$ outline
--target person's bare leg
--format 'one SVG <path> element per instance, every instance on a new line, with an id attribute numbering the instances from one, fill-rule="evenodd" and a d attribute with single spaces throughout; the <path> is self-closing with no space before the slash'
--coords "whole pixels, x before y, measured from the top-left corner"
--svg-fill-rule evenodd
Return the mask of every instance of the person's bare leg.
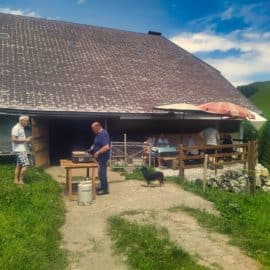
<path id="1" fill-rule="evenodd" d="M 19 180 L 19 184 L 24 184 L 24 182 L 23 178 L 24 174 L 28 167 L 26 166 L 25 166 L 21 168 Z"/>
<path id="2" fill-rule="evenodd" d="M 19 166 L 17 165 L 15 169 L 15 174 L 14 183 L 17 184 L 19 183 L 19 181 L 21 170 L 21 166 Z"/>

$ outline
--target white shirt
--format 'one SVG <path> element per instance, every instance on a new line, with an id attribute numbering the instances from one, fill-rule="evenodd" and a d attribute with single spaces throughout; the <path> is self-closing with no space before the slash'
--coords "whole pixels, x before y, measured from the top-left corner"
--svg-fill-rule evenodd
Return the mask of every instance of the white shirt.
<path id="1" fill-rule="evenodd" d="M 206 146 L 207 145 L 217 145 L 220 138 L 219 131 L 214 128 L 209 127 L 209 128 L 204 129 L 202 132 L 205 139 Z"/>
<path id="2" fill-rule="evenodd" d="M 26 138 L 25 133 L 24 127 L 19 123 L 18 123 L 12 128 L 11 135 L 14 136 L 19 139 L 24 139 Z M 12 141 L 12 151 L 15 152 L 27 152 L 28 149 L 27 144 L 26 142 L 16 142 Z"/>
<path id="3" fill-rule="evenodd" d="M 188 146 L 196 146 L 196 144 L 193 138 L 189 138 L 188 141 Z M 189 153 L 192 155 L 198 155 L 199 153 L 198 149 L 192 149 L 188 151 L 190 152 Z"/>

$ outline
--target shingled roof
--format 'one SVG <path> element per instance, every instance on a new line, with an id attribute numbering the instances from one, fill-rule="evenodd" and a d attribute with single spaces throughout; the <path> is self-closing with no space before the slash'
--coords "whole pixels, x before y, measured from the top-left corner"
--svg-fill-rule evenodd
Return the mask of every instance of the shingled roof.
<path id="1" fill-rule="evenodd" d="M 10 109 L 35 111 L 64 112 L 131 113 L 154 113 L 153 106 L 171 103 L 187 103 L 198 104 L 213 101 L 228 101 L 254 109 L 247 99 L 224 78 L 218 71 L 162 36 L 151 35 L 71 23 L 4 14 L 0 14 L 0 60 L 0 109 Z"/>

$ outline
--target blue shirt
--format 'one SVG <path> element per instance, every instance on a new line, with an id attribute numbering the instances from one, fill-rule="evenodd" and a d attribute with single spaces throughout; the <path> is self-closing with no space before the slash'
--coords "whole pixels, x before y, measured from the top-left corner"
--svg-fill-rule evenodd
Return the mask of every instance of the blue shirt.
<path id="1" fill-rule="evenodd" d="M 98 151 L 104 146 L 108 144 L 110 144 L 110 140 L 109 135 L 107 131 L 103 129 L 103 130 L 96 135 L 94 139 L 94 153 L 96 153 Z M 100 155 L 102 156 L 105 155 L 109 155 L 109 150 L 104 153 Z"/>

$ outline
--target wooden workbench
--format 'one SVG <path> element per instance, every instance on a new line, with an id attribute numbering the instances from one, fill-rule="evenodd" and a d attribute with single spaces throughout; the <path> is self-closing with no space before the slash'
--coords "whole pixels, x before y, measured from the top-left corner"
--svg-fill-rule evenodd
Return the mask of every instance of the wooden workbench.
<path id="1" fill-rule="evenodd" d="M 96 169 L 98 169 L 98 164 L 94 162 L 84 163 L 73 163 L 71 160 L 63 159 L 59 161 L 61 166 L 62 167 L 66 169 L 66 181 L 68 192 L 69 199 L 72 200 L 72 169 L 78 169 L 85 168 L 86 170 L 86 177 L 89 177 L 90 175 L 90 169 L 92 169 L 92 173 L 90 178 L 92 182 L 92 195 L 94 200 L 96 196 L 95 180 L 96 174 Z"/>

